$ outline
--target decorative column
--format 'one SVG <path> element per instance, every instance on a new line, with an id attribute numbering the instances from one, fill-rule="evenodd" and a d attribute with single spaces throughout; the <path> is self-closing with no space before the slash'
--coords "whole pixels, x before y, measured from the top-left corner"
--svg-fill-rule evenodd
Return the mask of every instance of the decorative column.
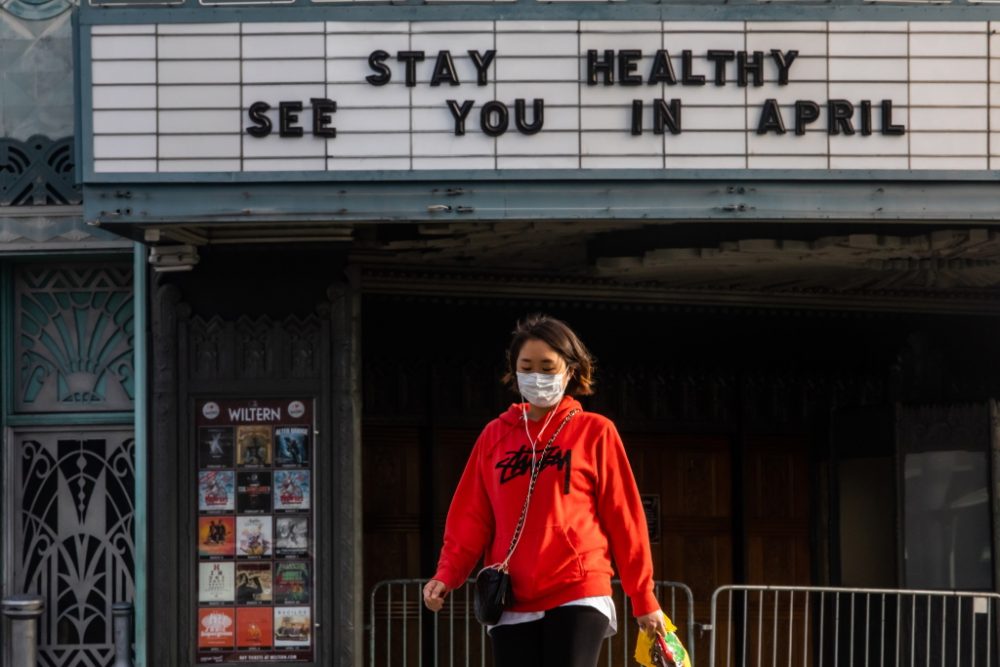
<path id="1" fill-rule="evenodd" d="M 115 660 L 112 667 L 134 667 L 131 657 L 132 651 L 132 621 L 133 607 L 131 603 L 121 602 L 112 604 L 112 611 L 114 627 Z"/>
<path id="2" fill-rule="evenodd" d="M 43 613 L 44 599 L 40 596 L 18 594 L 4 599 L 2 603 L 3 616 L 10 620 L 10 635 L 9 639 L 11 648 L 12 667 L 36 667 L 38 654 L 38 620 Z"/>
<path id="3" fill-rule="evenodd" d="M 332 286 L 328 291 L 331 306 L 333 430 L 332 445 L 335 496 L 333 502 L 333 558 L 334 598 L 332 640 L 333 652 L 331 664 L 337 667 L 352 667 L 361 664 L 363 653 L 363 633 L 362 534 L 361 446 L 360 344 L 361 304 L 357 273 L 348 269 L 348 280 L 343 284 Z"/>

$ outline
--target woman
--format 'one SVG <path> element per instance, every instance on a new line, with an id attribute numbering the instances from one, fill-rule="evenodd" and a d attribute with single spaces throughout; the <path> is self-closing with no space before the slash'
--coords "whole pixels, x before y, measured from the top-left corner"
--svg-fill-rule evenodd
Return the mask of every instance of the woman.
<path id="1" fill-rule="evenodd" d="M 665 633 L 662 614 L 653 592 L 653 573 L 646 523 L 638 491 L 620 437 L 610 419 L 584 411 L 573 396 L 593 394 L 593 362 L 585 346 L 564 322 L 538 314 L 518 323 L 508 350 L 505 382 L 524 399 L 488 424 L 477 440 L 449 509 L 438 570 L 423 590 L 425 605 L 434 612 L 440 610 L 449 591 L 462 585 L 484 553 L 486 564 L 500 563 L 505 558 L 524 505 L 533 464 L 541 467 L 520 539 L 509 564 L 514 600 L 491 631 L 495 667 L 595 667 L 604 638 L 617 631 L 617 618 L 611 598 L 612 556 L 640 627 L 649 632 Z M 534 460 L 565 421 L 544 460 Z"/>

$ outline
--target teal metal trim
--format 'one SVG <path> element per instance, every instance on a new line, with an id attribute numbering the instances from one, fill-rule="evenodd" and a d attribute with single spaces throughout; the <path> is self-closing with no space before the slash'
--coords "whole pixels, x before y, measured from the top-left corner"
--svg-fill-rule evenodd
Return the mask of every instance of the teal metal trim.
<path id="1" fill-rule="evenodd" d="M 74 14 L 80 17 L 77 27 L 78 31 L 77 35 L 78 47 L 75 63 L 74 105 L 77 122 L 76 130 L 77 152 L 77 177 L 83 184 L 94 179 L 93 163 L 94 149 L 92 81 L 92 44 L 89 26 L 83 22 L 84 12 L 79 12 Z"/>
<path id="2" fill-rule="evenodd" d="M 136 242 L 133 249 L 134 368 L 136 375 L 136 393 L 134 401 L 135 475 L 134 503 L 135 507 L 134 539 L 135 543 L 135 569 L 134 573 L 135 593 L 134 641 L 137 667 L 145 667 L 147 663 L 147 511 L 148 465 L 147 461 L 148 431 L 147 426 L 148 412 L 147 389 L 148 374 L 147 357 L 147 303 L 148 293 L 146 257 L 146 246 Z"/>
<path id="3" fill-rule="evenodd" d="M 92 8 L 86 1 L 80 7 L 81 22 L 87 24 L 172 23 L 226 21 L 288 21 L 333 20 L 357 21 L 460 20 L 670 20 L 838 21 L 855 20 L 897 21 L 906 20 L 973 21 L 1000 19 L 1000 7 L 992 5 L 957 3 L 924 5 L 841 2 L 820 5 L 789 2 L 778 4 L 755 1 L 720 4 L 702 3 L 580 2 L 540 2 L 536 0 L 520 0 L 513 2 L 484 3 L 396 4 L 373 5 L 368 3 L 318 4 L 305 0 L 281 6 L 197 6 L 194 0 L 187 0 L 193 7 L 116 7 L 111 4 Z"/>
<path id="4" fill-rule="evenodd" d="M 75 181 L 78 186 L 83 182 L 82 165 L 87 164 L 82 148 L 84 133 L 83 116 L 92 116 L 93 113 L 84 113 L 81 103 L 82 86 L 81 82 L 82 62 L 90 63 L 89 42 L 85 61 L 80 38 L 81 34 L 80 15 L 79 10 L 73 9 L 71 16 L 73 54 L 79 54 L 79 58 L 74 56 L 72 65 L 74 74 L 73 83 L 74 110 L 73 114 L 74 132 L 73 139 L 74 147 Z M 91 136 L 92 132 L 88 127 L 86 136 Z"/>
<path id="5" fill-rule="evenodd" d="M 14 323 L 10 315 L 12 311 L 10 301 L 10 267 L 0 259 L 0 502 L 5 502 L 8 497 L 8 489 L 4 487 L 7 479 L 7 429 L 6 417 L 9 411 L 9 398 L 11 394 L 12 369 L 10 349 Z M 8 595 L 8 572 L 6 568 L 14 566 L 6 562 L 7 549 L 0 548 L 0 595 Z M 8 538 L 6 519 L 8 512 L 0 509 L 0 539 Z M 8 509 L 13 514 L 14 507 Z"/>
<path id="6" fill-rule="evenodd" d="M 146 184 L 200 184 L 283 183 L 292 185 L 300 183 L 326 183 L 435 182 L 446 187 L 453 181 L 530 181 L 549 180 L 586 182 L 605 181 L 633 182 L 639 181 L 674 182 L 707 180 L 770 181 L 837 181 L 870 183 L 874 181 L 961 182 L 997 182 L 1000 178 L 1000 170 L 848 170 L 778 169 L 756 170 L 745 169 L 709 170 L 678 169 L 674 170 L 652 169 L 600 169 L 578 170 L 550 169 L 522 170 L 438 170 L 416 171 L 391 170 L 328 172 L 306 171 L 271 172 L 169 173 L 104 173 L 90 177 L 85 183 Z M 126 199 L 123 203 L 126 209 L 134 204 Z"/>
<path id="7" fill-rule="evenodd" d="M 259 183 L 250 188 L 240 184 L 162 184 L 130 187 L 112 186 L 85 186 L 87 216 L 117 232 L 134 235 L 141 241 L 141 226 L 193 226 L 259 223 L 278 225 L 287 222 L 367 223 L 372 222 L 462 222 L 508 220 L 605 220 L 827 221 L 831 220 L 937 222 L 995 224 L 1000 205 L 1000 190 L 993 181 L 946 182 L 784 181 L 704 180 L 680 181 L 554 181 L 357 183 L 335 187 L 322 183 Z"/>
<path id="8" fill-rule="evenodd" d="M 4 257 L 10 264 L 10 269 L 13 273 L 14 267 L 20 264 L 35 263 L 42 261 L 50 261 L 58 264 L 64 262 L 68 259 L 78 260 L 88 260 L 94 262 L 108 261 L 112 262 L 122 262 L 124 254 L 131 256 L 131 246 L 120 249 L 116 248 L 93 250 L 82 249 L 76 250 L 64 250 L 54 251 L 38 250 L 21 252 L 14 256 Z M 13 278 L 11 283 L 13 287 Z"/>
<path id="9" fill-rule="evenodd" d="M 80 248 L 61 248 L 57 250 L 41 248 L 17 249 L 9 254 L 4 251 L 0 251 L 0 257 L 11 262 L 31 261 L 35 262 L 49 260 L 60 262 L 79 259 L 84 260 L 95 260 L 106 259 L 114 261 L 120 260 L 124 254 L 131 253 L 131 246 L 127 245 L 127 241 L 123 241 L 122 247 L 104 247 L 97 249 L 84 247 Z M 117 237 L 113 237 L 117 241 Z"/>
<path id="10" fill-rule="evenodd" d="M 14 388 L 13 337 L 16 326 L 14 315 L 12 270 L 10 264 L 6 262 L 0 262 L 0 419 L 5 421 L 0 427 L 7 426 L 5 417 L 12 413 L 12 399 Z M 0 438 L 3 432 L 0 428 Z"/>
<path id="11" fill-rule="evenodd" d="M 7 425 L 13 427 L 51 427 L 74 426 L 97 426 L 130 425 L 134 423 L 134 412 L 85 413 L 55 413 L 7 415 Z"/>

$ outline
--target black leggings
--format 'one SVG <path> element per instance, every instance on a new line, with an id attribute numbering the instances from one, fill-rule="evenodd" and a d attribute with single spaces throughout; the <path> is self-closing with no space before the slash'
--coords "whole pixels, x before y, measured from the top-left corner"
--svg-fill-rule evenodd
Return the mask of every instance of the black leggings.
<path id="1" fill-rule="evenodd" d="M 493 647 L 494 667 L 596 667 L 609 622 L 608 618 L 596 608 L 585 606 L 565 606 L 546 611 L 542 619 L 526 623 L 497 626 L 490 633 Z"/>

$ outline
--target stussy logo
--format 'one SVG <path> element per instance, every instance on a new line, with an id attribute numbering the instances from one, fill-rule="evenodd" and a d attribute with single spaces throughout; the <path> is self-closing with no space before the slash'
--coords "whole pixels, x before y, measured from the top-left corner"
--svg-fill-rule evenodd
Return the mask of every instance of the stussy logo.
<path id="1" fill-rule="evenodd" d="M 531 471 L 531 448 L 523 444 L 518 450 L 507 450 L 507 455 L 496 464 L 495 468 L 501 472 L 499 480 L 502 484 L 524 475 L 529 475 Z M 565 473 L 563 489 L 564 494 L 569 493 L 569 487 L 571 464 L 571 450 L 564 451 L 557 446 L 550 449 L 542 461 L 539 474 L 549 467 L 555 466 L 558 470 Z"/>

